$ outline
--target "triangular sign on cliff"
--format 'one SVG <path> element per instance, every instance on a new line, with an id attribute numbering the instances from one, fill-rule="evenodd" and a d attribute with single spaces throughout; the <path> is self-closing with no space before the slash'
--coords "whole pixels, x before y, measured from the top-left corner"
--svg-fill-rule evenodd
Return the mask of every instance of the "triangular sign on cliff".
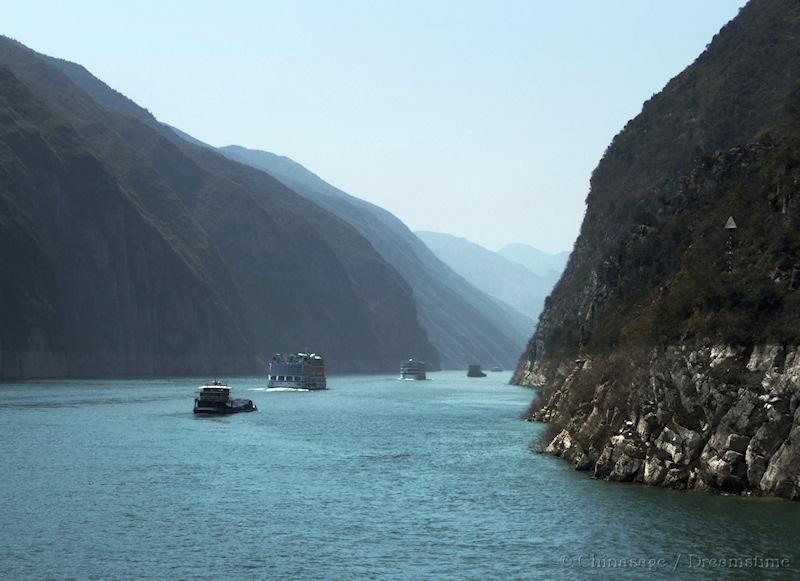
<path id="1" fill-rule="evenodd" d="M 737 229 L 737 226 L 735 221 L 733 217 L 731 216 L 730 216 L 727 221 L 725 225 L 725 229 L 729 230 L 733 230 Z"/>

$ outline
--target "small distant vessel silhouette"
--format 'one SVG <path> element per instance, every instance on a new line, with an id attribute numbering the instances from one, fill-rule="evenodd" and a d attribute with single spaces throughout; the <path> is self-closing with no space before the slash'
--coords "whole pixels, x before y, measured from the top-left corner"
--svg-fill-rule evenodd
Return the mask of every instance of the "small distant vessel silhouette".
<path id="1" fill-rule="evenodd" d="M 194 414 L 227 414 L 257 411 L 256 405 L 250 399 L 230 399 L 230 387 L 224 383 L 214 379 L 210 384 L 206 384 L 200 387 L 198 395 L 195 399 L 194 410 Z"/>
<path id="2" fill-rule="evenodd" d="M 498 366 L 493 366 L 491 369 L 492 372 L 501 372 L 503 371 L 502 367 Z"/>
<path id="3" fill-rule="evenodd" d="M 481 370 L 481 366 L 477 364 L 471 364 L 468 366 L 467 377 L 486 377 L 486 374 Z"/>
<path id="4" fill-rule="evenodd" d="M 297 353 L 285 356 L 280 354 L 276 354 L 269 366 L 268 389 L 282 388 L 312 390 L 322 390 L 327 389 L 324 359 L 316 354 Z"/>
<path id="5" fill-rule="evenodd" d="M 416 360 L 412 358 L 401 363 L 401 379 L 426 380 L 426 366 L 425 362 Z"/>

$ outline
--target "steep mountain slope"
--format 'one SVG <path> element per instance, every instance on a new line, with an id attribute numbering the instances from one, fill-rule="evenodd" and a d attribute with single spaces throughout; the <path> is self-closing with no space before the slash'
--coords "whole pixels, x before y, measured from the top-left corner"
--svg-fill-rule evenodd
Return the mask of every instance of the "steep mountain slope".
<path id="1" fill-rule="evenodd" d="M 174 200 L 164 200 L 157 217 L 140 197 L 125 188 L 66 120 L 35 96 L 7 67 L 0 67 L 0 275 L 2 282 L 0 318 L 0 377 L 214 372 L 237 369 L 254 370 L 256 361 L 241 318 L 236 315 L 240 307 L 222 263 L 200 231 L 190 227 Z"/>
<path id="2" fill-rule="evenodd" d="M 704 53 L 651 100 L 612 142 L 593 175 L 585 219 L 566 271 L 547 303 L 535 333 L 513 379 L 519 384 L 543 384 L 530 417 L 551 421 L 555 428 L 548 451 L 575 461 L 578 468 L 594 470 L 597 477 L 675 487 L 746 491 L 800 498 L 800 392 L 799 328 L 800 212 L 796 199 L 800 178 L 800 4 L 786 0 L 753 0 L 715 37 Z M 731 214 L 740 227 L 732 234 L 723 227 Z"/>
<path id="3" fill-rule="evenodd" d="M 530 328 L 534 328 L 534 323 L 543 307 L 544 301 L 556 282 L 560 273 L 551 271 L 546 276 L 539 276 L 519 264 L 468 240 L 447 234 L 423 231 L 419 231 L 415 234 L 433 251 L 436 256 L 478 289 L 495 298 L 504 302 L 520 312 L 520 317 L 530 320 Z"/>
<path id="4" fill-rule="evenodd" d="M 560 274 L 564 269 L 567 263 L 570 252 L 547 253 L 527 244 L 516 243 L 507 245 L 498 251 L 498 254 L 513 262 L 520 264 L 532 272 L 541 275 L 547 275 L 554 272 Z"/>
<path id="5" fill-rule="evenodd" d="M 449 368 L 458 368 L 474 362 L 512 366 L 531 331 L 531 323 L 513 309 L 489 297 L 471 285 L 441 261 L 395 216 L 383 209 L 341 191 L 290 159 L 267 152 L 247 149 L 239 146 L 230 146 L 219 149 L 227 156 L 265 171 L 279 179 L 294 190 L 350 223 L 369 240 L 386 261 L 395 267 L 413 289 L 422 324 L 441 356 L 442 366 Z"/>
<path id="6" fill-rule="evenodd" d="M 191 329 L 206 336 L 225 335 L 224 325 L 241 326 L 249 340 L 246 352 L 262 357 L 272 352 L 311 348 L 327 355 L 333 370 L 364 371 L 393 370 L 399 360 L 412 354 L 436 363 L 438 355 L 420 326 L 411 290 L 402 279 L 351 226 L 297 195 L 271 176 L 228 160 L 219 154 L 183 141 L 144 110 L 106 86 L 77 65 L 39 55 L 12 40 L 0 39 L 0 63 L 6 64 L 31 92 L 67 122 L 120 184 L 159 222 L 167 238 L 186 252 L 207 252 L 218 260 L 213 269 L 204 264 L 193 264 L 198 275 L 209 278 L 213 293 L 232 305 L 228 319 L 215 326 L 174 325 L 166 334 L 181 334 Z M 233 367 L 237 371 L 256 371 L 256 364 Z M 94 328 L 88 323 L 82 326 L 90 336 Z M 107 371 L 137 373 L 137 368 Z M 119 325 L 119 333 L 127 333 L 125 325 Z"/>

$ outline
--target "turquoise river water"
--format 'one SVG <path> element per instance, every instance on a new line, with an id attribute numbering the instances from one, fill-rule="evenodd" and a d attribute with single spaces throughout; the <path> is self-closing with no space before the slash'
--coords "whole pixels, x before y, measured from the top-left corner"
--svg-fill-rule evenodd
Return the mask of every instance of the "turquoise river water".
<path id="1" fill-rule="evenodd" d="M 787 578 L 800 576 L 800 502 L 706 495 L 595 481 L 560 460 L 530 452 L 529 446 L 543 426 L 519 421 L 533 393 L 507 384 L 509 373 L 491 373 L 487 378 L 468 380 L 462 372 L 439 372 L 424 382 L 401 381 L 391 376 L 332 376 L 326 392 L 265 392 L 263 378 L 230 379 L 237 396 L 254 399 L 260 412 L 223 417 L 195 417 L 191 412 L 198 379 L 43 381 L 0 384 L 0 577 L 11 579 L 192 579 L 196 578 L 385 579 L 539 579 L 644 577 Z"/>

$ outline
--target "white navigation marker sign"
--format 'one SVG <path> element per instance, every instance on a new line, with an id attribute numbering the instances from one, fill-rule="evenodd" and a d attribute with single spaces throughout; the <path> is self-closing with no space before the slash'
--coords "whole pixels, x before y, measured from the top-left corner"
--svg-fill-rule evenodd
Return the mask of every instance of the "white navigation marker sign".
<path id="1" fill-rule="evenodd" d="M 726 246 L 727 248 L 727 270 L 729 274 L 733 271 L 733 242 L 734 234 L 737 228 L 737 226 L 733 216 L 729 216 L 725 226 L 728 233 Z"/>

